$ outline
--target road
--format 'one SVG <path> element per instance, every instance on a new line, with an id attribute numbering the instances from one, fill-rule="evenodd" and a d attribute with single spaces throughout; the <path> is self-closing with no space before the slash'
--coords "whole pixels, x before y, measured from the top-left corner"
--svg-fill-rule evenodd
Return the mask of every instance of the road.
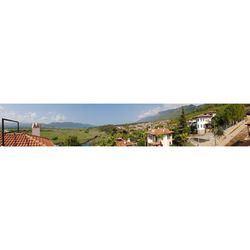
<path id="1" fill-rule="evenodd" d="M 216 143 L 216 146 L 229 146 L 235 143 L 239 140 L 245 139 L 248 135 L 247 131 L 247 127 L 245 124 L 247 120 L 250 120 L 250 116 L 248 116 L 248 117 L 240 122 L 230 127 L 224 131 L 224 135 L 215 139 L 213 134 L 211 133 L 207 133 L 204 135 L 194 135 L 190 138 L 190 142 L 194 145 L 201 146 L 215 146 Z"/>

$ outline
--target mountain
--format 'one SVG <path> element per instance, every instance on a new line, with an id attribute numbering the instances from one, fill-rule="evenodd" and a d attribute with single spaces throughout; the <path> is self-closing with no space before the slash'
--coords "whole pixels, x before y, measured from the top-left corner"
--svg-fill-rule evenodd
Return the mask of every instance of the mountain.
<path id="1" fill-rule="evenodd" d="M 96 127 L 90 124 L 87 124 L 71 122 L 51 122 L 53 123 L 46 124 L 42 124 L 42 127 L 45 128 L 87 128 Z"/>
<path id="2" fill-rule="evenodd" d="M 174 119 L 180 116 L 182 108 L 183 107 L 186 114 L 187 113 L 193 112 L 199 109 L 199 106 L 196 106 L 191 104 L 189 105 L 183 106 L 178 108 L 165 110 L 160 112 L 155 115 L 146 117 L 142 119 L 141 119 L 137 122 L 149 122 L 163 120 Z"/>
<path id="3" fill-rule="evenodd" d="M 79 123 L 71 122 L 54 122 L 46 124 L 41 124 L 42 128 L 88 128 L 95 127 L 94 125 L 88 124 Z M 20 123 L 20 128 L 31 128 L 32 124 L 30 123 Z M 6 123 L 5 126 L 7 128 L 16 128 L 16 124 L 14 124 Z M 1 128 L 1 124 L 0 126 Z"/>

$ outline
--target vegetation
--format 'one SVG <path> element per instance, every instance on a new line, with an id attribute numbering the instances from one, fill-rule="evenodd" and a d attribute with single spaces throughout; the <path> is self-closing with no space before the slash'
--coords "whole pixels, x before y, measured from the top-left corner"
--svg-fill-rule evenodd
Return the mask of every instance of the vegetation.
<path id="1" fill-rule="evenodd" d="M 137 146 L 145 146 L 145 138 L 146 130 L 131 130 L 124 128 L 118 128 L 117 126 L 111 125 L 108 125 L 101 127 L 101 131 L 105 131 L 106 135 L 107 136 L 103 136 L 97 143 L 98 146 L 114 146 L 117 138 L 121 138 L 125 140 L 126 140 L 130 139 L 131 141 L 136 143 Z"/>
<path id="2" fill-rule="evenodd" d="M 77 136 L 70 136 L 66 139 L 65 144 L 65 146 L 80 146 L 81 145 L 79 141 L 78 140 Z"/>
<path id="3" fill-rule="evenodd" d="M 48 138 L 53 141 L 55 145 L 61 146 L 65 145 L 68 138 L 74 136 L 76 136 L 78 141 L 80 145 L 82 145 L 86 143 L 93 144 L 91 143 L 95 144 L 98 139 L 103 137 L 105 134 L 97 128 L 69 129 L 63 129 L 53 128 L 51 129 L 42 129 L 41 132 L 41 136 Z"/>
<path id="4" fill-rule="evenodd" d="M 246 113 L 245 110 L 245 106 L 241 104 L 227 104 L 229 105 L 225 105 L 225 107 L 219 111 L 214 119 L 215 119 L 215 127 L 220 127 L 225 129 L 226 128 L 235 124 L 243 119 Z"/>
<path id="5" fill-rule="evenodd" d="M 188 141 L 188 139 L 190 132 L 190 128 L 188 127 L 185 112 L 183 108 L 182 107 L 182 112 L 179 119 L 179 122 L 176 128 L 174 129 L 173 144 L 177 146 L 183 146 L 187 145 Z"/>

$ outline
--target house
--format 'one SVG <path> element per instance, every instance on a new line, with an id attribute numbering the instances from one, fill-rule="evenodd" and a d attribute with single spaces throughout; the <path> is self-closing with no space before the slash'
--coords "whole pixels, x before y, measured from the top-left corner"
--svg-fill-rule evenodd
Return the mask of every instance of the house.
<path id="1" fill-rule="evenodd" d="M 211 111 L 204 114 L 199 115 L 195 117 L 191 120 L 190 124 L 196 128 L 198 134 L 202 135 L 209 131 L 212 127 L 212 118 L 216 116 L 216 112 L 212 111 Z"/>
<path id="2" fill-rule="evenodd" d="M 117 138 L 115 141 L 115 146 L 133 146 L 136 144 L 132 142 L 131 143 L 130 139 L 126 140 L 122 138 Z"/>
<path id="3" fill-rule="evenodd" d="M 12 132 L 10 133 L 4 133 L 4 140 L 3 139 L 2 134 L 0 136 L 0 146 L 12 146 L 22 147 L 31 146 L 54 146 L 54 144 L 50 140 L 46 138 L 28 134 L 27 133 L 19 132 Z M 3 144 L 3 140 L 4 141 L 4 145 Z"/>
<path id="4" fill-rule="evenodd" d="M 172 145 L 172 137 L 173 131 L 170 130 L 165 128 L 155 128 L 157 129 L 152 129 L 147 133 L 146 144 L 148 146 L 168 146 Z"/>
<path id="5" fill-rule="evenodd" d="M 40 134 L 40 125 L 38 124 L 32 124 L 32 134 L 25 133 L 23 132 L 19 132 L 19 126 L 17 132 L 7 132 L 2 126 L 2 132 L 0 135 L 0 146 L 15 146 L 19 147 L 34 146 L 54 146 L 53 142 L 48 139 L 49 138 L 41 137 Z"/>

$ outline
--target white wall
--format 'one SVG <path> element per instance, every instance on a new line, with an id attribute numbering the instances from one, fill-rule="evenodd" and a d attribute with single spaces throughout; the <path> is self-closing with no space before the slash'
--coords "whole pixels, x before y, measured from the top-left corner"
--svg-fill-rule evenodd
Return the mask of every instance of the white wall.
<path id="1" fill-rule="evenodd" d="M 157 137 L 157 142 L 161 142 L 163 146 L 168 146 L 172 145 L 172 135 L 164 135 L 162 139 L 158 138 Z M 147 143 L 151 143 L 155 142 L 153 140 L 153 136 L 147 136 Z"/>
<path id="2" fill-rule="evenodd" d="M 210 123 L 211 122 L 211 118 L 197 118 L 196 122 L 197 121 L 196 125 L 198 133 L 198 134 L 202 134 L 205 133 L 205 125 Z"/>
<path id="3" fill-rule="evenodd" d="M 32 135 L 39 136 L 40 136 L 40 127 L 38 128 L 32 128 Z"/>
<path id="4" fill-rule="evenodd" d="M 164 135 L 163 139 L 161 141 L 163 145 L 164 146 L 168 146 L 172 145 L 172 135 Z"/>

